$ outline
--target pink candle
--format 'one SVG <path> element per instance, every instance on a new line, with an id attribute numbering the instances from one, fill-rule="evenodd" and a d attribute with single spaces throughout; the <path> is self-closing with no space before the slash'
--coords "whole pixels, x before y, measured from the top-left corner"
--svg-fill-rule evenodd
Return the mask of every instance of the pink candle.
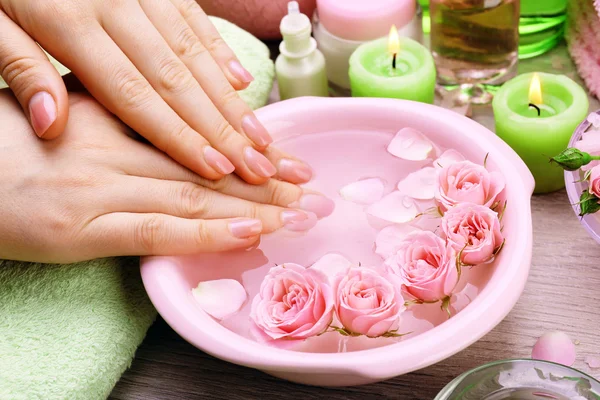
<path id="1" fill-rule="evenodd" d="M 421 37 L 421 28 L 416 16 L 416 2 L 412 0 L 317 0 L 317 8 L 318 18 L 314 31 L 314 35 L 319 47 L 326 60 L 327 75 L 334 92 L 350 88 L 350 84 L 348 75 L 349 59 L 354 50 L 364 43 L 387 35 L 391 26 L 395 25 L 398 29 L 400 36 L 406 36 L 419 41 Z"/>

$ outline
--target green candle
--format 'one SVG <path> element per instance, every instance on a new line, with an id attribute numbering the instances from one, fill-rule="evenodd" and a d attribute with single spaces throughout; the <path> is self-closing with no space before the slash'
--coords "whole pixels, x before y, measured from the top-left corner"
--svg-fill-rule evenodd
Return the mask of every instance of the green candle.
<path id="1" fill-rule="evenodd" d="M 542 73 L 530 73 L 521 75 L 504 84 L 494 97 L 493 104 L 496 130 L 496 134 L 514 149 L 528 166 L 535 179 L 535 193 L 545 193 L 555 191 L 564 187 L 563 171 L 559 166 L 549 163 L 549 159 L 563 151 L 568 145 L 571 136 L 578 124 L 587 117 L 589 104 L 587 94 L 577 83 L 565 76 Z"/>
<path id="2" fill-rule="evenodd" d="M 383 38 L 363 44 L 357 48 L 350 58 L 349 75 L 353 97 L 375 97 L 394 98 L 418 101 L 432 104 L 434 100 L 436 73 L 434 62 L 430 52 L 423 46 L 417 42 L 405 37 L 399 38 L 393 26 L 389 38 Z"/>

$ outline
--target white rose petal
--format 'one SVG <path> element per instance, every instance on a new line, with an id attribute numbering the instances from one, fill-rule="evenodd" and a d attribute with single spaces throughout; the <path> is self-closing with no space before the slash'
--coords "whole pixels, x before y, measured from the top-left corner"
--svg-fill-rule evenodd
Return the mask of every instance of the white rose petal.
<path id="1" fill-rule="evenodd" d="M 599 115 L 595 112 L 588 114 L 587 121 L 588 121 L 592 124 L 594 128 L 599 129 L 600 127 L 600 115 Z"/>
<path id="2" fill-rule="evenodd" d="M 324 273 L 330 280 L 334 277 L 339 274 L 345 273 L 349 270 L 352 265 L 350 261 L 341 255 L 333 253 L 330 253 L 325 255 L 315 262 L 310 268 L 311 269 L 318 270 Z"/>
<path id="3" fill-rule="evenodd" d="M 410 174 L 404 179 L 398 183 L 397 187 L 399 191 L 415 199 L 424 200 L 433 199 L 435 194 L 435 182 L 437 175 L 436 169 L 432 167 L 426 167 Z"/>
<path id="4" fill-rule="evenodd" d="M 399 158 L 412 161 L 421 161 L 427 159 L 433 151 L 434 145 L 422 133 L 415 129 L 411 128 L 404 128 L 399 131 L 388 145 L 387 150 L 389 153 Z"/>
<path id="5" fill-rule="evenodd" d="M 418 213 L 417 207 L 412 199 L 398 191 L 395 191 L 387 195 L 377 202 L 368 207 L 367 213 L 373 216 L 390 222 L 399 223 L 405 223 L 414 219 Z"/>
<path id="6" fill-rule="evenodd" d="M 437 159 L 433 162 L 434 168 L 442 168 L 457 162 L 464 161 L 465 157 L 459 152 L 453 149 L 448 149 Z"/>
<path id="7" fill-rule="evenodd" d="M 383 181 L 378 178 L 370 178 L 368 179 L 360 180 L 347 185 L 340 190 L 340 194 L 345 200 L 360 204 L 371 204 L 381 199 L 385 189 Z"/>
<path id="8" fill-rule="evenodd" d="M 245 302 L 247 298 L 247 294 L 243 286 L 237 280 L 229 279 L 211 280 L 210 281 L 200 282 L 196 288 L 192 290 L 193 296 L 202 309 L 207 313 L 213 317 L 220 320 L 237 312 Z"/>

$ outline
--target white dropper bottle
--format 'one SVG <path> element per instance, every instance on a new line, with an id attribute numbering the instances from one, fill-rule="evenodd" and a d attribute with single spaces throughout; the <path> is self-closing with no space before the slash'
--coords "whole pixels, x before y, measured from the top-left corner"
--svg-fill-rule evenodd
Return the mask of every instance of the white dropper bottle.
<path id="1" fill-rule="evenodd" d="M 312 27 L 310 19 L 299 11 L 299 4 L 295 1 L 289 1 L 288 6 L 288 13 L 281 21 L 280 28 L 283 38 L 280 47 L 280 54 L 277 58 L 275 65 L 279 88 L 280 98 L 283 100 L 303 96 L 319 96 L 324 97 L 328 96 L 328 83 L 326 73 L 324 56 L 317 48 L 316 42 L 311 36 Z"/>

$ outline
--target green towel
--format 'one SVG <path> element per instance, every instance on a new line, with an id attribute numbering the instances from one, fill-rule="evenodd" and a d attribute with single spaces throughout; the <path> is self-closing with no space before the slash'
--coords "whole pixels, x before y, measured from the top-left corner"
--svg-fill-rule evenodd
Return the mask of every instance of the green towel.
<path id="1" fill-rule="evenodd" d="M 155 317 L 155 311 L 146 295 L 140 278 L 137 257 L 102 259 L 70 265 L 35 264 L 0 260 L 0 400 L 79 400 L 105 399 L 121 375 L 130 364 L 136 349 Z M 212 19 L 223 37 L 236 53 L 242 63 L 255 77 L 255 81 L 241 95 L 254 109 L 266 103 L 271 89 L 274 72 L 267 47 L 247 32 L 223 20 Z"/>

